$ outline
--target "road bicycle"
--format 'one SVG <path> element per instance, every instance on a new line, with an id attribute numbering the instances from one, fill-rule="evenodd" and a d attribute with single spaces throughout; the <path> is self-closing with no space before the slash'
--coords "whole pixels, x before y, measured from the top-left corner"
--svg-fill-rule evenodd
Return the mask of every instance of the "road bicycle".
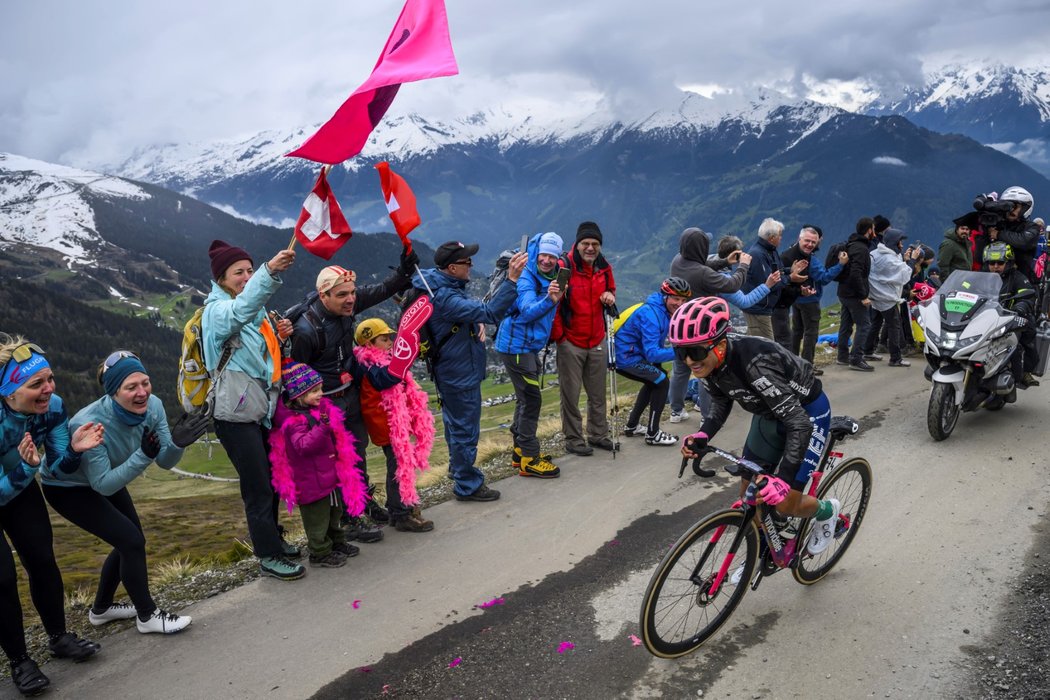
<path id="1" fill-rule="evenodd" d="M 713 474 L 699 465 L 704 456 L 714 454 L 730 462 L 724 467 L 730 474 L 751 479 L 746 496 L 731 507 L 702 518 L 681 536 L 659 563 L 645 592 L 640 618 L 643 644 L 654 656 L 673 659 L 695 651 L 727 621 L 749 588 L 755 591 L 763 578 L 789 568 L 798 582 L 809 586 L 826 576 L 846 552 L 862 523 L 871 496 L 872 474 L 870 463 L 858 456 L 842 461 L 843 454 L 834 450 L 836 443 L 859 430 L 859 425 L 850 417 L 838 416 L 831 419 L 829 434 L 818 468 L 812 474 L 807 493 L 820 499 L 837 498 L 842 506 L 831 543 L 818 555 L 808 553 L 805 544 L 809 535 L 810 519 L 780 516 L 771 506 L 755 503 L 754 495 L 764 483 L 764 467 L 713 446 L 704 447 L 692 461 L 692 470 L 700 476 Z M 679 478 L 683 475 L 689 458 L 683 458 Z"/>

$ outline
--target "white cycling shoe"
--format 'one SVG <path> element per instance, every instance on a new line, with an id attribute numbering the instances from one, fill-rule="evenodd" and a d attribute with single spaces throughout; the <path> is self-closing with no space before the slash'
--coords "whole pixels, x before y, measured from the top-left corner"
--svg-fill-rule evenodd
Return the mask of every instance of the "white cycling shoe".
<path id="1" fill-rule="evenodd" d="M 158 608 L 153 613 L 144 623 L 141 619 L 136 618 L 136 623 L 138 631 L 145 634 L 150 633 L 173 634 L 182 630 L 189 626 L 192 620 L 191 616 L 182 616 L 172 613 L 168 613 Z"/>
<path id="2" fill-rule="evenodd" d="M 841 509 L 840 503 L 837 499 L 831 498 L 830 501 L 833 507 L 833 512 L 831 516 L 824 520 L 814 520 L 811 528 L 810 533 L 807 539 L 807 552 L 814 555 L 822 553 L 828 546 L 834 537 L 836 526 Z"/>

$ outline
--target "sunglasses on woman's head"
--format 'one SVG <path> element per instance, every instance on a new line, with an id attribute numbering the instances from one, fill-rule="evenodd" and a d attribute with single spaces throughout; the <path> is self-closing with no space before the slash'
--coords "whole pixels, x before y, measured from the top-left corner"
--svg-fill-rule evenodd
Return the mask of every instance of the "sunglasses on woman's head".
<path id="1" fill-rule="evenodd" d="M 121 360 L 130 357 L 139 360 L 138 356 L 131 352 L 126 350 L 119 350 L 112 353 L 104 360 L 102 373 L 103 374 Z"/>
<path id="2" fill-rule="evenodd" d="M 697 362 L 703 361 L 709 353 L 711 348 L 703 345 L 691 345 L 687 346 L 674 346 L 675 357 L 680 361 L 684 362 L 690 360 Z"/>
<path id="3" fill-rule="evenodd" d="M 11 358 L 18 362 L 24 362 L 30 359 L 33 353 L 44 355 L 45 351 L 40 347 L 33 343 L 23 343 L 15 348 L 12 352 Z"/>

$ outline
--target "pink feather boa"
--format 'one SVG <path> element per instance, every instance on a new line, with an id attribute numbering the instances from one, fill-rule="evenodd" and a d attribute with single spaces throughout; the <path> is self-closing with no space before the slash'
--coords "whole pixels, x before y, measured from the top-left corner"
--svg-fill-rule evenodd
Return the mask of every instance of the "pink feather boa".
<path id="1" fill-rule="evenodd" d="M 269 435 L 271 450 L 270 455 L 272 484 L 279 497 L 286 502 L 290 513 L 298 501 L 293 465 L 289 456 L 286 431 L 293 426 L 307 423 L 307 415 L 319 422 L 321 415 L 327 415 L 328 425 L 334 437 L 336 457 L 336 469 L 338 484 L 349 514 L 356 517 L 364 512 L 368 496 L 363 474 L 357 466 L 361 460 L 356 448 L 354 436 L 345 428 L 345 417 L 343 412 L 327 398 L 322 398 L 319 407 L 306 412 L 292 411 L 280 402 L 274 419 L 274 426 Z"/>
<path id="2" fill-rule="evenodd" d="M 417 472 L 421 473 L 429 469 L 429 457 L 433 447 L 435 434 L 434 419 L 428 407 L 429 397 L 418 385 L 410 374 L 406 374 L 404 381 L 380 392 L 381 404 L 387 417 L 391 443 L 398 464 L 395 476 L 403 504 L 407 506 L 419 505 L 419 497 L 415 484 Z M 388 366 L 391 360 L 391 354 L 374 346 L 355 346 L 354 353 L 358 360 L 366 366 Z"/>

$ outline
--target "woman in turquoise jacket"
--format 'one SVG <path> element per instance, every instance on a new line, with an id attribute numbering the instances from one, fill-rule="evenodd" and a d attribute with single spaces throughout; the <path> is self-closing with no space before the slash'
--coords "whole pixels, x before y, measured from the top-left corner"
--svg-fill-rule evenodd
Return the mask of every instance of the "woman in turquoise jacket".
<path id="1" fill-rule="evenodd" d="M 31 596 L 49 640 L 51 655 L 81 661 L 98 652 L 99 645 L 78 637 L 66 628 L 63 582 L 53 553 L 52 530 L 46 505 L 35 477 L 42 463 L 41 447 L 46 449 L 47 466 L 59 473 L 76 470 L 83 452 L 101 443 L 104 431 L 98 424 L 85 424 L 70 436 L 66 411 L 62 401 L 55 393 L 54 375 L 41 348 L 20 338 L 0 334 L 0 530 L 3 534 L 0 538 L 0 646 L 10 662 L 13 683 L 22 694 L 32 695 L 40 692 L 51 683 L 27 652 L 12 544 L 28 574 Z"/>
<path id="2" fill-rule="evenodd" d="M 283 540 L 278 527 L 278 501 L 272 488 L 267 443 L 269 429 L 280 391 L 281 357 L 276 329 L 270 323 L 264 305 L 281 284 L 279 273 L 291 267 L 295 255 L 292 250 L 280 250 L 256 275 L 251 257 L 244 249 L 216 240 L 209 248 L 213 284 L 202 317 L 202 332 L 206 367 L 212 376 L 215 431 L 237 472 L 250 538 L 262 574 L 284 580 L 300 579 L 306 572 L 302 565 L 288 559 L 300 557 L 298 549 Z M 233 351 L 223 372 L 216 371 L 226 347 Z"/>
<path id="3" fill-rule="evenodd" d="M 137 356 L 127 350 L 111 353 L 100 367 L 98 377 L 107 394 L 79 411 L 70 422 L 71 427 L 97 424 L 105 427 L 104 443 L 85 452 L 76 471 L 66 474 L 45 467 L 41 474 L 45 497 L 54 510 L 74 524 L 113 547 L 103 564 L 94 603 L 89 612 L 89 621 L 96 626 L 115 620 L 136 618 L 137 630 L 142 633 L 172 633 L 180 631 L 190 624 L 192 618 L 168 613 L 158 608 L 149 591 L 144 533 L 127 485 L 154 462 L 166 470 L 174 467 L 183 456 L 183 449 L 204 435 L 208 417 L 183 415 L 170 430 L 162 403 L 152 392 L 149 375 Z M 113 602 L 116 588 L 122 581 L 134 605 Z"/>
<path id="4" fill-rule="evenodd" d="M 563 292 L 556 280 L 564 242 L 555 232 L 534 235 L 527 247 L 528 261 L 517 282 L 517 298 L 508 316 L 500 324 L 494 346 L 500 354 L 515 389 L 517 403 L 510 429 L 514 447 L 514 460 L 520 475 L 542 478 L 554 478 L 560 475 L 560 469 L 547 458 L 540 455 L 540 444 L 536 434 L 542 399 L 539 383 L 540 367 L 539 352 L 548 343 L 556 311 Z"/>

